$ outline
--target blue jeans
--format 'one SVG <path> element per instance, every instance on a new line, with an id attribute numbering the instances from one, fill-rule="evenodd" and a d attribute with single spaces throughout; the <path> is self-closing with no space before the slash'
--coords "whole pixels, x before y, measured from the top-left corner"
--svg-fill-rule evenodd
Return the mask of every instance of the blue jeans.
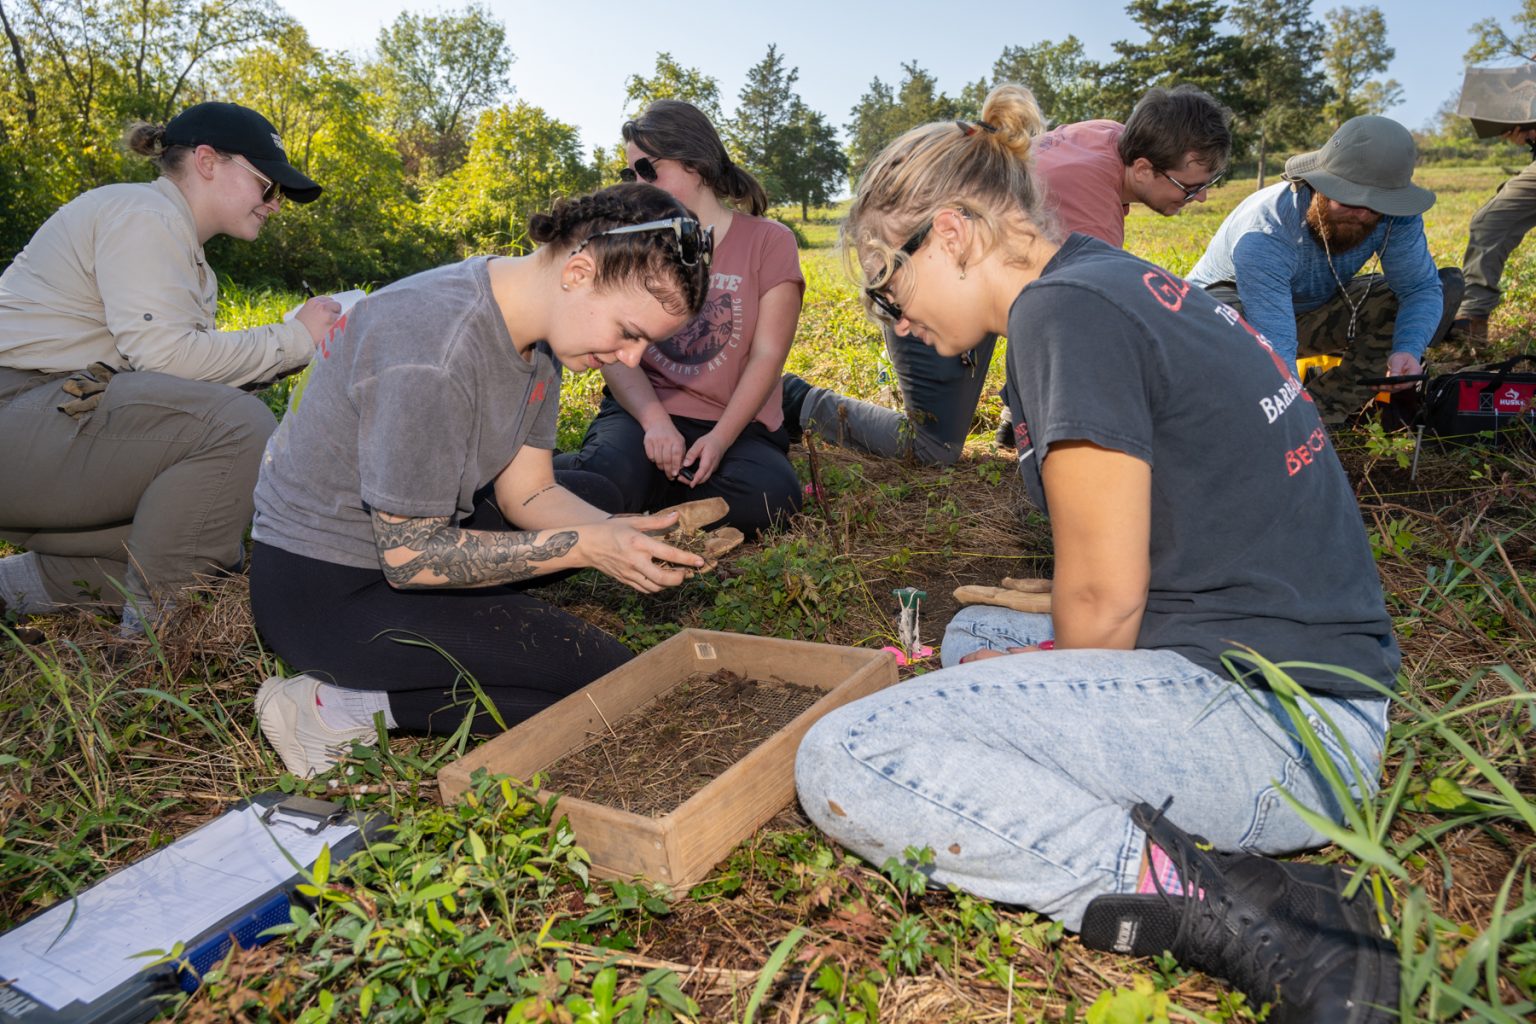
<path id="1" fill-rule="evenodd" d="M 904 413 L 841 395 L 828 389 L 812 387 L 801 406 L 800 425 L 826 442 L 887 458 L 911 457 L 921 464 L 951 465 L 960 458 L 981 396 L 997 337 L 989 334 L 972 351 L 960 356 L 942 356 L 911 335 L 897 335 L 888 326 L 884 331 L 887 351 L 898 378 L 905 407 Z"/>
<path id="2" fill-rule="evenodd" d="M 807 733 L 796 758 L 797 787 L 806 813 L 831 837 L 877 866 L 911 846 L 935 851 L 932 881 L 1048 914 L 1077 931 L 1087 904 L 1101 894 L 1134 891 L 1146 840 L 1128 813 L 1137 801 L 1158 806 L 1171 797 L 1168 819 L 1224 848 L 1273 855 L 1321 845 L 1326 840 L 1292 811 L 1279 789 L 1338 821 L 1343 815 L 1272 693 L 1246 690 L 1173 652 L 1084 650 L 1025 653 L 958 665 L 974 649 L 1030 645 L 1052 636 L 1050 618 L 977 605 L 962 611 L 945 632 L 942 670 L 893 687 L 828 714 Z M 1330 755 L 1349 778 L 1340 743 L 1348 745 L 1366 777 L 1363 795 L 1374 794 L 1386 728 L 1387 699 L 1318 699 L 1343 736 L 1312 722 Z"/>

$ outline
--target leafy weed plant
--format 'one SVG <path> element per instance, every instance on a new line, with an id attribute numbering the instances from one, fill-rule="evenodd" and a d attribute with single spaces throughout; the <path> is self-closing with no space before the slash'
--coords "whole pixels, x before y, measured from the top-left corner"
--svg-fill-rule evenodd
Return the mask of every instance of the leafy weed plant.
<path id="1" fill-rule="evenodd" d="M 917 862 L 887 875 L 838 850 L 789 810 L 683 898 L 665 899 L 641 883 L 592 883 L 557 810 L 510 782 L 477 779 L 474 800 L 445 808 L 435 801 L 434 771 L 472 738 L 391 738 L 316 782 L 286 777 L 252 727 L 255 686 L 278 666 L 257 644 L 240 591 L 226 591 L 127 660 L 114 654 L 107 620 L 58 616 L 29 622 L 48 636 L 40 647 L 0 637 L 0 924 L 11 924 L 187 831 L 245 793 L 272 787 L 381 806 L 400 827 L 360 859 L 315 871 L 314 900 L 270 947 L 233 955 L 179 1013 L 184 1020 L 644 1020 L 908 1022 L 946 1020 L 1255 1020 L 1257 1012 L 1223 987 L 1169 964 L 1086 952 L 1053 921 L 926 883 Z M 1527 444 L 1426 447 L 1410 481 L 1399 436 L 1367 429 L 1338 432 L 1335 446 L 1353 476 L 1405 657 L 1380 788 L 1356 803 L 1325 855 L 1364 865 L 1356 879 L 1385 908 L 1404 954 L 1403 1020 L 1526 1020 L 1536 1011 L 1536 888 L 1531 879 L 1536 593 L 1536 463 Z M 862 459 L 834 449 L 818 449 L 830 504 L 727 559 L 725 576 L 701 576 L 668 594 L 644 597 L 585 573 L 542 592 L 643 650 L 683 624 L 876 646 L 892 641 L 891 587 L 921 580 L 936 604 L 952 584 L 1049 573 L 1049 539 L 1038 513 L 1009 498 L 1013 467 L 993 453 L 989 426 L 1002 376 L 1001 344 L 965 460 L 949 471 Z M 896 403 L 880 334 L 864 317 L 830 246 L 836 210 L 814 212 L 805 232 L 806 309 L 788 367 L 813 383 L 877 402 Z M 1238 181 L 1175 219 L 1137 210 L 1128 221 L 1127 247 L 1182 272 L 1194 264 L 1216 223 L 1249 189 Z M 1432 250 L 1443 264 L 1459 260 L 1468 216 L 1502 179 L 1497 168 L 1428 169 L 1418 179 L 1442 193 L 1426 221 Z M 1536 258 L 1518 251 L 1487 348 L 1437 355 L 1482 362 L 1529 347 Z M 225 286 L 223 327 L 269 323 L 301 297 Z M 560 443 L 574 446 L 600 391 L 598 374 L 567 376 Z M 1296 693 L 1297 732 L 1328 728 Z M 926 634 L 944 616 L 925 607 Z M 268 399 L 281 412 L 287 394 L 272 388 Z M 1347 791 L 1352 770 L 1342 765 L 1335 781 Z"/>

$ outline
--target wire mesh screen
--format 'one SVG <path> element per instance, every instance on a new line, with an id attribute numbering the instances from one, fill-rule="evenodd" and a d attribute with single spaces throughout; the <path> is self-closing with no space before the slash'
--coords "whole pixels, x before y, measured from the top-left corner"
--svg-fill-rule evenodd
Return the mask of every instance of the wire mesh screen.
<path id="1" fill-rule="evenodd" d="M 638 814 L 663 814 L 671 811 L 813 705 L 825 691 L 792 683 L 746 679 L 725 670 L 709 675 L 695 674 L 642 707 L 615 721 L 598 712 L 604 724 L 584 745 L 546 768 L 544 788 Z"/>

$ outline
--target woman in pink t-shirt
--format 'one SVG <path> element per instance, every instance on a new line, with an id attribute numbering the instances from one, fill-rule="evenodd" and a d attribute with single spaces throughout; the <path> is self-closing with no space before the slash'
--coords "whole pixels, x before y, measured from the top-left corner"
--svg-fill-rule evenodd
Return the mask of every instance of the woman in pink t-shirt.
<path id="1" fill-rule="evenodd" d="M 588 429 L 579 451 L 557 457 L 557 468 L 594 471 L 614 481 L 625 495 L 626 511 L 637 512 L 695 498 L 722 496 L 731 508 L 724 523 L 754 534 L 800 509 L 801 486 L 787 455 L 789 440 L 783 428 L 780 379 L 798 320 L 804 286 L 793 233 L 783 225 L 761 216 L 768 202 L 760 183 L 730 160 L 713 125 L 699 109 L 682 101 L 660 100 L 623 126 L 627 163 L 622 178 L 650 182 L 675 196 L 715 233 L 710 286 L 703 312 L 671 338 L 652 345 L 639 368 L 615 365 L 603 368 L 606 387 L 599 412 Z"/>

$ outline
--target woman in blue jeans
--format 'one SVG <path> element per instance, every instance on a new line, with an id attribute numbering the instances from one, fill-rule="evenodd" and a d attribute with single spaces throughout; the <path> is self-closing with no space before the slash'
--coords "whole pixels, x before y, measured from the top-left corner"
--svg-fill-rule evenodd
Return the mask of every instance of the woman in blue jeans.
<path id="1" fill-rule="evenodd" d="M 1324 843 L 1280 792 L 1337 821 L 1343 814 L 1253 657 L 1284 665 L 1336 764 L 1358 763 L 1357 796 L 1374 791 L 1399 656 L 1357 505 L 1315 409 L 1284 363 L 1235 313 L 1168 272 L 1079 233 L 1056 245 L 1042 229 L 1028 152 L 1040 115 L 1028 91 L 1005 85 L 988 97 L 981 122 L 937 122 L 906 133 L 870 164 L 842 230 L 875 315 L 945 355 L 958 355 L 994 332 L 1025 340 L 1008 350 L 1021 475 L 1034 503 L 1051 514 L 1055 559 L 1051 616 L 972 607 L 947 628 L 942 669 L 833 712 L 810 731 L 798 755 L 797 779 L 805 811 L 831 836 L 878 865 L 911 847 L 932 849 L 932 880 L 1055 916 L 1091 947 L 1144 955 L 1170 950 L 1181 963 L 1226 978 L 1256 1001 L 1277 1003 L 1269 1020 L 1395 1020 L 1397 962 L 1367 899 L 1344 900 L 1339 869 L 1268 858 Z"/>

